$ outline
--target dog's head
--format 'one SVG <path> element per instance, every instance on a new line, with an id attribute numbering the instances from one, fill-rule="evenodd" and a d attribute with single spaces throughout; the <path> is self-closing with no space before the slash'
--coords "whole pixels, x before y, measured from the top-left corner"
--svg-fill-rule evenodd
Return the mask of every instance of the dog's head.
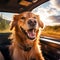
<path id="1" fill-rule="evenodd" d="M 12 30 L 14 26 L 16 29 L 16 25 L 18 29 L 22 30 L 22 31 L 27 37 L 28 38 L 32 40 L 36 38 L 36 35 L 39 28 L 43 28 L 44 24 L 43 23 L 39 18 L 39 16 L 34 14 L 30 12 L 24 12 L 18 15 L 14 15 L 13 20 L 11 27 L 11 31 Z"/>

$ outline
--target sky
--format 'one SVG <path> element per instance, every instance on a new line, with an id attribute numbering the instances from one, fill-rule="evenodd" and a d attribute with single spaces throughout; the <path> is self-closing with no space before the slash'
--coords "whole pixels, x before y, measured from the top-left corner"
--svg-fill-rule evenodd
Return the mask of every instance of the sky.
<path id="1" fill-rule="evenodd" d="M 50 0 L 50 1 L 43 4 L 34 9 L 33 10 L 32 12 L 40 16 L 40 18 L 44 23 L 46 25 L 52 25 L 50 26 L 56 25 L 60 25 L 60 0 Z M 3 14 L 3 18 L 7 19 L 8 20 L 13 20 L 13 15 L 15 14 L 10 13 L 6 13 L 0 12 L 0 15 L 2 13 Z"/>

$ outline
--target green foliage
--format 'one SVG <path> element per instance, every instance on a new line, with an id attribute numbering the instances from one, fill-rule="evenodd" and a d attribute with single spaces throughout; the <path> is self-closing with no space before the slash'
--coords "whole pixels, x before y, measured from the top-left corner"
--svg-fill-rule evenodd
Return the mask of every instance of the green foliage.
<path id="1" fill-rule="evenodd" d="M 43 30 L 48 31 L 60 31 L 60 25 L 57 25 L 53 26 L 48 26 Z"/>
<path id="2" fill-rule="evenodd" d="M 8 28 L 9 24 L 6 19 L 3 19 L 0 15 L 0 30 L 4 30 Z"/>

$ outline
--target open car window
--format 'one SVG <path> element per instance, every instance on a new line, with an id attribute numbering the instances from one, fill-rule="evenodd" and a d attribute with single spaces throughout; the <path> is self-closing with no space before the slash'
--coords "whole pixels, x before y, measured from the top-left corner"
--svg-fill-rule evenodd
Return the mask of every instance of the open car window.
<path id="1" fill-rule="evenodd" d="M 0 33 L 5 33 L 10 32 L 10 22 L 12 21 L 14 13 L 1 12 L 0 13 Z"/>
<path id="2" fill-rule="evenodd" d="M 35 9 L 32 10 L 33 13 L 38 14 L 40 16 L 40 18 L 44 22 L 45 26 L 44 29 L 43 29 L 42 34 L 41 34 L 42 36 L 52 37 L 52 38 L 60 39 L 60 10 L 59 10 L 59 5 L 54 2 L 57 2 L 57 1 L 55 1 L 53 2 L 52 0 L 47 2 L 37 7 Z M 7 33 L 7 32 L 12 32 L 9 29 L 10 26 L 9 25 L 12 20 L 13 20 L 13 15 L 17 13 L 10 13 L 10 12 L 0 12 L 0 33 Z M 55 4 L 55 5 L 54 5 Z M 56 5 L 56 6 L 55 6 Z"/>

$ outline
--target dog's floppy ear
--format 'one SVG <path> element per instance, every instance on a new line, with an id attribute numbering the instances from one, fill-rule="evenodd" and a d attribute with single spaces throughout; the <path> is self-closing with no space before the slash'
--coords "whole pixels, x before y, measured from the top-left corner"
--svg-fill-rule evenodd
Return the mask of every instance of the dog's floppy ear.
<path id="1" fill-rule="evenodd" d="M 15 27 L 17 24 L 17 20 L 18 22 L 19 15 L 14 15 L 13 20 L 10 25 L 11 25 L 10 30 L 14 29 L 12 28 Z"/>
<path id="2" fill-rule="evenodd" d="M 40 19 L 39 15 L 37 15 L 37 16 L 39 27 L 43 28 L 44 26 L 44 24 Z"/>

